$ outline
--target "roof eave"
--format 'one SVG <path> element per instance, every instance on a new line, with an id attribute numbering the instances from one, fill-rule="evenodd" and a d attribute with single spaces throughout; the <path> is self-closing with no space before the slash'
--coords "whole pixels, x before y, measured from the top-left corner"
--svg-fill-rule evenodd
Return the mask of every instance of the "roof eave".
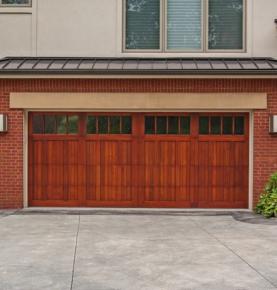
<path id="1" fill-rule="evenodd" d="M 243 76 L 277 76 L 277 70 L 205 70 L 201 69 L 195 70 L 187 70 L 183 71 L 177 70 L 154 70 L 149 70 L 92 70 L 83 70 L 79 71 L 73 70 L 57 70 L 53 71 L 45 70 L 36 70 L 34 73 L 34 70 L 10 70 L 0 71 L 0 75 L 3 76 L 7 75 L 11 76 L 12 75 L 16 76 L 25 75 L 33 76 L 42 75 L 62 76 L 75 75 L 89 75 L 93 76 L 114 75 L 125 76 L 132 75 L 140 75 L 144 76 L 151 75 L 160 76 L 170 75 L 179 76 L 177 75 L 183 76 L 196 75 L 194 76 L 204 75 L 215 76 L 220 75 Z"/>

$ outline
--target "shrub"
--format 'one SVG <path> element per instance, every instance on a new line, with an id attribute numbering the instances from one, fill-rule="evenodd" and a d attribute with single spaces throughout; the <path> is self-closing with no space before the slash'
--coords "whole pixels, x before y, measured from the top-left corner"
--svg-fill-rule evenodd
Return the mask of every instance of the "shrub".
<path id="1" fill-rule="evenodd" d="M 276 171 L 270 178 L 268 182 L 262 195 L 261 196 L 256 208 L 256 213 L 261 214 L 267 218 L 276 217 L 277 217 L 277 173 Z"/>

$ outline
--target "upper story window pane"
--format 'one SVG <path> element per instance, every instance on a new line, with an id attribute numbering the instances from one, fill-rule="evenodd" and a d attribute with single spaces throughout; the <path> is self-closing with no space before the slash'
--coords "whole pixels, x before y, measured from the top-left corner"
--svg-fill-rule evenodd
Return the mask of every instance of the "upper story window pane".
<path id="1" fill-rule="evenodd" d="M 125 47 L 128 49 L 142 49 L 154 50 L 160 48 L 160 0 L 126 0 L 126 42 Z"/>
<path id="2" fill-rule="evenodd" d="M 167 48 L 171 50 L 200 50 L 202 46 L 201 40 L 202 38 L 202 0 L 167 0 Z"/>
<path id="3" fill-rule="evenodd" d="M 5 5 L 7 6 L 11 5 L 12 6 L 21 6 L 19 5 L 27 6 L 31 5 L 31 0 L 0 0 L 0 5 L 5 6 Z"/>
<path id="4" fill-rule="evenodd" d="M 243 49 L 243 14 L 244 9 L 243 0 L 209 0 L 209 49 L 222 50 L 220 49 L 229 50 L 239 50 Z"/>

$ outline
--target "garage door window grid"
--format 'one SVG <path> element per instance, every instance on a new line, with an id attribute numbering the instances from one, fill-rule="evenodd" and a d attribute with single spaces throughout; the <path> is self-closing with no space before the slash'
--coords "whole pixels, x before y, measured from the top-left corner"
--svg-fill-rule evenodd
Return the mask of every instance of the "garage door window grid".
<path id="1" fill-rule="evenodd" d="M 91 115 L 87 117 L 87 134 L 131 134 L 132 132 L 132 120 L 131 116 L 95 116 Z"/>
<path id="2" fill-rule="evenodd" d="M 146 116 L 145 119 L 145 134 L 150 135 L 154 134 L 157 135 L 159 134 L 164 135 L 189 135 L 190 133 L 190 116 L 181 116 L 183 117 L 175 116 Z"/>
<path id="3" fill-rule="evenodd" d="M 50 115 L 35 114 L 33 117 L 32 126 L 34 135 L 35 134 L 78 134 L 79 132 L 79 116 L 77 115 L 58 115 L 48 114 Z"/>
<path id="4" fill-rule="evenodd" d="M 245 131 L 245 118 L 242 116 L 234 116 L 236 117 L 228 116 L 200 116 L 199 119 L 199 134 L 202 135 L 244 135 Z"/>

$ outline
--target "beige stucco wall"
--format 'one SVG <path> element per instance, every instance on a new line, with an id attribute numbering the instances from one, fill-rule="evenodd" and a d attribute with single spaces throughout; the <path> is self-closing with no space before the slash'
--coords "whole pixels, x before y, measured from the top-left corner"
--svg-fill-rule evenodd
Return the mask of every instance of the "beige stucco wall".
<path id="1" fill-rule="evenodd" d="M 169 93 L 80 93 L 37 93 L 11 93 L 10 100 L 10 107 L 32 110 L 83 110 L 106 111 L 172 111 L 195 110 L 240 110 L 263 109 L 267 108 L 267 97 L 265 93 Z"/>
<path id="2" fill-rule="evenodd" d="M 16 13 L 2 14 L 0 12 L 0 57 L 6 56 L 29 55 L 32 49 L 32 14 L 14 14 Z"/>
<path id="3" fill-rule="evenodd" d="M 0 57 L 11 55 L 26 56 L 30 55 L 39 56 L 124 56 L 178 56 L 207 56 L 207 54 L 199 53 L 169 53 L 165 54 L 155 53 L 145 53 L 141 54 L 129 53 L 122 53 L 122 0 L 32 0 L 33 4 L 32 8 L 0 8 Z M 247 33 L 246 41 L 247 45 L 247 49 L 246 53 L 209 53 L 208 56 L 228 57 L 233 56 L 239 57 L 244 56 L 252 57 L 257 56 L 273 56 L 277 57 L 277 25 L 273 23 L 277 15 L 277 0 L 247 0 L 247 23 L 246 27 Z"/>
<path id="4" fill-rule="evenodd" d="M 117 12 L 116 14 L 117 1 L 113 0 L 39 0 L 37 20 L 38 34 L 37 43 L 38 55 L 62 56 L 66 55 L 75 56 L 90 56 L 111 55 L 115 53 L 116 49 L 116 37 L 118 37 L 117 28 Z"/>
<path id="5" fill-rule="evenodd" d="M 277 24 L 273 24 L 274 19 L 277 19 L 277 0 L 254 0 L 253 11 L 253 17 L 251 20 L 253 24 L 253 38 L 252 42 L 253 48 L 253 56 L 262 57 L 266 56 L 270 56 L 277 57 Z"/>

